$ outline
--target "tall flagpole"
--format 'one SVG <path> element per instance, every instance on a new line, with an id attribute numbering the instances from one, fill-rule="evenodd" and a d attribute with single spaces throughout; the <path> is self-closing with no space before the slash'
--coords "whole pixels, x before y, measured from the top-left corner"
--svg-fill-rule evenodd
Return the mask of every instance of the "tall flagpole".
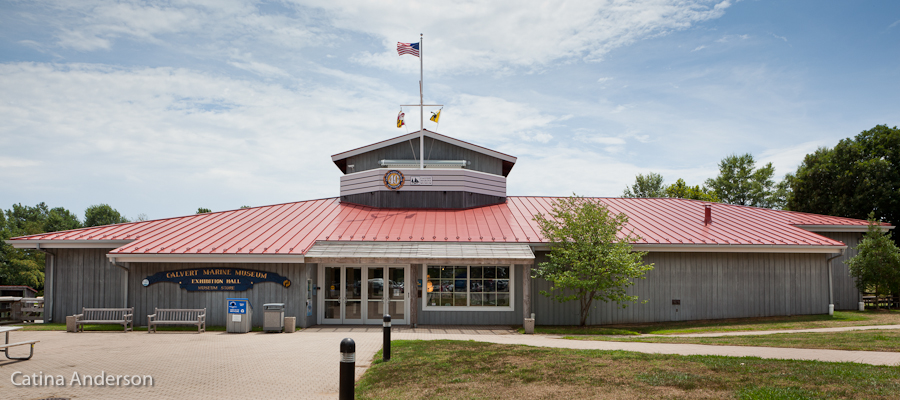
<path id="1" fill-rule="evenodd" d="M 437 104 L 424 105 L 423 86 L 423 63 L 422 59 L 423 53 L 423 34 L 420 33 L 419 49 L 420 67 L 420 80 L 419 84 L 420 90 L 420 103 L 418 104 L 401 105 L 401 107 L 420 107 L 420 129 L 419 133 L 420 145 L 420 151 L 419 155 L 420 163 L 420 170 L 424 170 L 424 107 L 426 106 L 443 107 L 443 105 Z M 398 55 L 407 54 L 412 54 L 410 53 L 400 53 L 399 46 L 404 43 L 398 42 Z"/>
<path id="2" fill-rule="evenodd" d="M 419 49 L 420 67 L 420 131 L 420 151 L 419 155 L 420 161 L 420 170 L 424 170 L 424 112 L 423 89 L 423 34 L 420 33 Z"/>

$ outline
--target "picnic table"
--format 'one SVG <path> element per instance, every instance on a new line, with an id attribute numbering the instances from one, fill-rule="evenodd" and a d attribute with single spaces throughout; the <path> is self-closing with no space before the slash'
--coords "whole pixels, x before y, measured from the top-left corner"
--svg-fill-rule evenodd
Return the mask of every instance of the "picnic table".
<path id="1" fill-rule="evenodd" d="M 0 326 L 0 333 L 5 333 L 5 340 L 3 345 L 0 345 L 0 349 L 8 359 L 15 360 L 27 360 L 31 358 L 33 354 L 34 343 L 39 342 L 35 340 L 12 343 L 9 342 L 9 332 L 22 329 L 22 326 Z M 28 357 L 10 357 L 8 352 L 10 347 L 20 346 L 21 345 L 30 345 L 30 353 Z"/>

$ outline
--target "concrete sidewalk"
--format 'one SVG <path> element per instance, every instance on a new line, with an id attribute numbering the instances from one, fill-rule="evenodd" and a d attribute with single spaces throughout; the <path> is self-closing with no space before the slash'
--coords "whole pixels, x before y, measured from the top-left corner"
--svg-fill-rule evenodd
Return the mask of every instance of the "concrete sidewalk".
<path id="1" fill-rule="evenodd" d="M 873 325 L 871 326 L 856 326 L 828 328 L 795 329 L 791 330 L 776 330 L 754 331 L 720 332 L 689 334 L 679 334 L 665 335 L 649 334 L 641 335 L 638 337 L 715 337 L 738 336 L 743 336 L 766 335 L 788 333 L 816 333 L 839 332 L 859 330 L 893 330 L 900 329 L 900 325 Z"/>

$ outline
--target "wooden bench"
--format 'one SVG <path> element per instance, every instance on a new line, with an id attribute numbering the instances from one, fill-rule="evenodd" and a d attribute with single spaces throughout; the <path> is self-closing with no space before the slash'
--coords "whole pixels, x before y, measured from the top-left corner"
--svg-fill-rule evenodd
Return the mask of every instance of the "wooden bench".
<path id="1" fill-rule="evenodd" d="M 0 351 L 3 352 L 7 359 L 14 360 L 27 360 L 33 357 L 34 343 L 40 342 L 36 340 L 27 341 L 5 344 L 0 344 Z M 30 345 L 30 352 L 28 357 L 9 357 L 9 347 L 22 346 L 23 345 Z"/>
<path id="2" fill-rule="evenodd" d="M 155 308 L 154 314 L 148 315 L 148 333 L 155 333 L 157 325 L 196 325 L 198 328 L 198 333 L 205 332 L 206 324 L 206 309 L 161 309 Z"/>
<path id="3" fill-rule="evenodd" d="M 123 324 L 124 332 L 133 331 L 133 315 L 134 307 L 129 308 L 84 308 L 81 314 L 74 315 L 76 327 L 78 333 L 80 325 L 80 331 L 83 332 L 85 324 Z"/>

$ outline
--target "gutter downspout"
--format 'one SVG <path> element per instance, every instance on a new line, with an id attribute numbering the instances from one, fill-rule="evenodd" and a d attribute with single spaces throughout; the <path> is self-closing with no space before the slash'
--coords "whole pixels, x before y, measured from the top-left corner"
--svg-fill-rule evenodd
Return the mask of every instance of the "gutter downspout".
<path id="1" fill-rule="evenodd" d="M 834 310 L 833 293 L 833 271 L 831 263 L 834 259 L 842 256 L 845 250 L 841 249 L 839 253 L 836 255 L 827 259 L 826 261 L 826 265 L 828 269 L 829 294 L 829 315 L 833 315 Z"/>
<path id="2" fill-rule="evenodd" d="M 52 309 L 54 297 L 53 292 L 53 275 L 55 271 L 56 254 L 40 248 L 40 243 L 36 243 L 36 250 L 50 256 L 49 273 L 45 269 L 44 299 L 44 314 L 43 312 L 44 323 L 52 322 Z"/>
<path id="3" fill-rule="evenodd" d="M 122 268 L 125 272 L 124 282 L 123 287 L 123 308 L 128 308 L 128 283 L 130 279 L 130 268 L 116 263 L 115 257 L 111 257 L 109 260 L 111 264 L 117 267 Z"/>

